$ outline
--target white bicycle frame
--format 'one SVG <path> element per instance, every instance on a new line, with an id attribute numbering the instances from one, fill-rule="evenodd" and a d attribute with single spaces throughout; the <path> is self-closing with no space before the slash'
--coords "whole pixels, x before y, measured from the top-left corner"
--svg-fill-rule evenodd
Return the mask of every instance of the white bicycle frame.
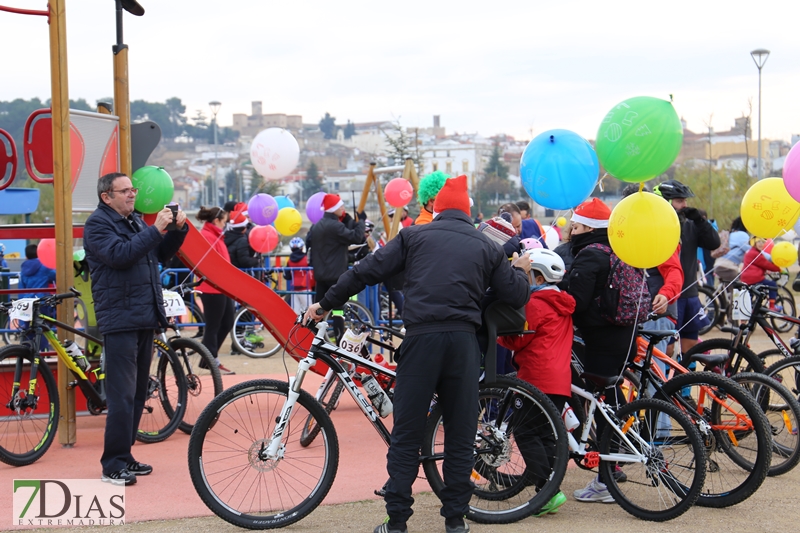
<path id="1" fill-rule="evenodd" d="M 373 361 L 359 356 L 329 343 L 326 339 L 327 324 L 324 320 L 316 325 L 317 332 L 307 356 L 299 362 L 296 375 L 289 380 L 289 391 L 269 444 L 265 451 L 266 459 L 273 460 L 281 458 L 283 453 L 282 438 L 288 424 L 289 418 L 299 396 L 304 378 L 310 368 L 316 365 L 318 358 L 315 352 L 314 348 L 323 348 L 325 353 L 330 354 L 341 370 L 336 371 L 330 363 L 325 379 L 331 378 L 336 374 L 364 414 L 377 429 L 388 445 L 389 441 L 389 432 L 380 420 L 369 399 L 364 396 L 352 379 L 349 371 L 332 356 L 339 356 L 352 363 L 375 370 L 382 374 L 393 378 L 397 375 L 392 371 Z"/>
<path id="2" fill-rule="evenodd" d="M 594 395 L 572 384 L 571 387 L 572 393 L 590 402 L 579 443 L 571 432 L 567 432 L 570 452 L 582 456 L 587 456 L 586 446 L 591 428 L 591 421 L 598 408 L 600 413 L 606 420 L 610 426 L 623 440 L 630 450 L 634 450 L 633 454 L 612 453 L 608 454 L 599 454 L 599 460 L 606 461 L 628 463 L 643 463 L 647 462 L 647 457 L 637 452 L 628 437 L 630 436 L 646 449 L 650 448 L 649 444 L 639 436 L 635 430 L 623 431 L 618 427 L 616 422 L 611 416 L 612 408 L 603 402 L 599 402 Z"/>

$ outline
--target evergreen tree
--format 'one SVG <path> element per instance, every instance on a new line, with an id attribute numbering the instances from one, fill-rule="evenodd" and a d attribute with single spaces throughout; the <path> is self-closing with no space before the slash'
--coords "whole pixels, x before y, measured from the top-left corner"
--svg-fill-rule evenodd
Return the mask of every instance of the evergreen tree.
<path id="1" fill-rule="evenodd" d="M 303 193 L 303 197 L 306 199 L 315 193 L 323 190 L 323 183 L 316 163 L 311 159 L 306 170 L 306 176 L 304 180 L 300 182 Z"/>
<path id="2" fill-rule="evenodd" d="M 324 135 L 325 139 L 334 139 L 338 128 L 335 124 L 335 117 L 332 117 L 327 111 L 324 117 L 320 120 L 319 125 L 320 129 Z"/>
<path id="3" fill-rule="evenodd" d="M 345 139 L 349 139 L 356 135 L 355 125 L 348 120 L 347 124 L 344 129 L 344 137 Z"/>
<path id="4" fill-rule="evenodd" d="M 495 143 L 487 165 L 484 169 L 484 173 L 487 177 L 494 176 L 504 179 L 508 179 L 509 167 L 502 162 L 502 153 L 498 143 Z"/>

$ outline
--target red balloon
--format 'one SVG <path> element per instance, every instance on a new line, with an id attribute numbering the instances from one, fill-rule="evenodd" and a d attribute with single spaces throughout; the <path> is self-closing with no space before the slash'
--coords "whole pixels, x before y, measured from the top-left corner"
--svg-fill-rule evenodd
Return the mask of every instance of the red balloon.
<path id="1" fill-rule="evenodd" d="M 387 202 L 392 206 L 397 208 L 406 206 L 413 198 L 413 187 L 409 181 L 403 178 L 394 178 L 386 185 L 385 192 L 385 197 Z"/>
<path id="2" fill-rule="evenodd" d="M 767 253 L 771 253 L 775 243 L 774 243 L 773 239 L 767 239 L 765 245 L 763 249 L 763 252 Z"/>
<path id="3" fill-rule="evenodd" d="M 279 236 L 277 230 L 272 226 L 256 226 L 251 231 L 249 235 L 249 241 L 250 247 L 257 252 L 262 253 L 269 253 L 276 247 L 279 241 Z"/>
<path id="4" fill-rule="evenodd" d="M 37 246 L 37 254 L 39 259 L 44 266 L 51 269 L 56 269 L 56 244 L 55 239 L 42 239 Z"/>

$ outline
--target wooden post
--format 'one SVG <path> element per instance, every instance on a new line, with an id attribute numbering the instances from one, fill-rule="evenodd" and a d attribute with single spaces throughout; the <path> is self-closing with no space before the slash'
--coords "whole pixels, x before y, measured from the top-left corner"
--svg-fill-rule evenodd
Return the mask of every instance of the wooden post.
<path id="1" fill-rule="evenodd" d="M 407 158 L 405 162 L 405 166 L 402 177 L 407 180 L 411 182 L 413 189 L 415 194 L 419 191 L 419 180 L 415 165 L 412 158 Z"/>
<path id="2" fill-rule="evenodd" d="M 128 72 L 128 47 L 124 44 L 113 46 L 114 58 L 113 66 L 114 82 L 114 110 L 119 119 L 119 139 L 120 171 L 130 177 L 132 172 L 131 147 L 131 129 Z"/>
<path id="3" fill-rule="evenodd" d="M 70 130 L 66 36 L 65 0 L 50 0 L 49 5 L 50 16 L 49 20 L 51 75 L 51 111 L 52 117 L 54 188 L 54 210 L 56 245 L 56 286 L 59 293 L 67 292 L 72 283 L 73 273 L 72 200 L 70 146 Z M 63 445 L 72 446 L 76 441 L 75 391 L 66 389 L 70 378 L 70 372 L 60 360 L 58 366 L 58 387 L 60 398 L 59 442 Z M 57 320 L 73 325 L 73 301 L 67 298 L 57 309 Z M 74 338 L 73 334 L 66 332 L 58 332 L 62 337 Z"/>
<path id="4" fill-rule="evenodd" d="M 393 239 L 397 234 L 399 232 L 401 220 L 404 210 L 403 208 L 395 208 L 395 212 L 392 218 L 391 228 L 389 232 L 387 232 L 387 241 Z"/>

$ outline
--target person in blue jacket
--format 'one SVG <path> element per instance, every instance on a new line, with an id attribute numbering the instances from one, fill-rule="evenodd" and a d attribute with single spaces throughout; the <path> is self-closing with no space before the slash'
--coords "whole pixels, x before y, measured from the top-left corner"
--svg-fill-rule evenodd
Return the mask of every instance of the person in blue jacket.
<path id="1" fill-rule="evenodd" d="M 45 266 L 41 262 L 38 257 L 37 245 L 31 244 L 25 247 L 26 260 L 21 265 L 18 286 L 19 289 L 49 288 L 55 283 L 56 271 Z M 55 317 L 55 308 L 51 306 L 40 306 L 40 313 L 51 317 Z M 41 298 L 47 296 L 49 293 L 22 293 L 19 298 Z M 46 339 L 42 338 L 40 348 L 43 352 L 49 350 L 49 344 Z"/>

